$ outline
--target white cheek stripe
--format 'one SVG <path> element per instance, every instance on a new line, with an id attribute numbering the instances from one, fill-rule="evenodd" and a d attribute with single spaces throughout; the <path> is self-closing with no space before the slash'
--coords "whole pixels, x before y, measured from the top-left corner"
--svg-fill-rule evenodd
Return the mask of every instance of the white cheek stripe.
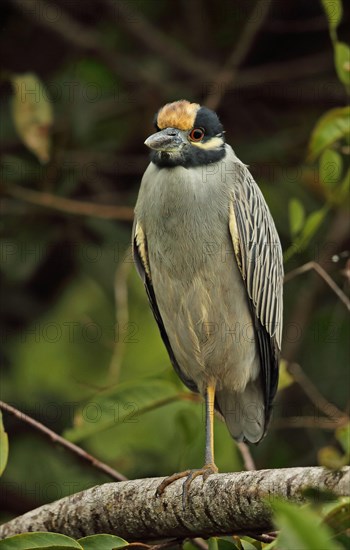
<path id="1" fill-rule="evenodd" d="M 215 136 L 208 141 L 206 142 L 191 142 L 192 144 L 193 145 L 197 147 L 205 150 L 209 150 L 216 149 L 222 146 L 224 142 L 222 138 L 221 137 L 217 137 Z"/>

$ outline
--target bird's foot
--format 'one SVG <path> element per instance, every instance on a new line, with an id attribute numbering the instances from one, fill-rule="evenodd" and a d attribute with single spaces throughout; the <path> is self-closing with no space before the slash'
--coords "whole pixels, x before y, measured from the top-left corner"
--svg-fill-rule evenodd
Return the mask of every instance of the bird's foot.
<path id="1" fill-rule="evenodd" d="M 205 465 L 199 469 L 186 470 L 182 472 L 174 474 L 164 479 L 158 487 L 156 493 L 157 498 L 162 495 L 166 487 L 171 484 L 175 481 L 182 478 L 186 478 L 183 483 L 182 500 L 183 508 L 185 508 L 187 503 L 189 490 L 192 482 L 195 478 L 201 475 L 203 478 L 203 483 L 212 474 L 218 473 L 218 468 L 214 463 L 210 463 Z"/>

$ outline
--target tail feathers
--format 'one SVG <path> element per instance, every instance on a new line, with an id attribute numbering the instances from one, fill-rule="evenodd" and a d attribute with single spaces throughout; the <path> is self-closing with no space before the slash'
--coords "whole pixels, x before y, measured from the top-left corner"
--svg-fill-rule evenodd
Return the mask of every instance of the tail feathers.
<path id="1" fill-rule="evenodd" d="M 231 390 L 224 389 L 216 393 L 216 404 L 217 408 L 224 418 L 228 429 L 232 437 L 238 441 L 242 441 L 246 440 L 252 443 L 256 443 L 260 441 L 264 435 L 265 431 L 265 410 L 263 393 L 261 387 L 260 381 L 256 380 L 248 383 L 243 393 L 235 392 Z"/>

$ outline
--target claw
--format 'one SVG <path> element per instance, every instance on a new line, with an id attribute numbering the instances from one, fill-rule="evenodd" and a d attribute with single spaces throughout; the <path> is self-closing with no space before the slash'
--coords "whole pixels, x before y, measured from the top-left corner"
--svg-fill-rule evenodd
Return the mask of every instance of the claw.
<path id="1" fill-rule="evenodd" d="M 182 499 L 182 504 L 183 510 L 185 510 L 187 502 L 188 502 L 188 495 L 191 484 L 193 480 L 197 477 L 201 475 L 203 475 L 203 480 L 204 480 L 204 474 L 203 474 L 204 468 L 203 469 L 193 470 L 190 473 L 185 480 L 183 484 Z"/>
<path id="2" fill-rule="evenodd" d="M 179 473 L 174 473 L 174 474 L 164 479 L 158 487 L 156 491 L 156 497 L 160 497 L 163 493 L 166 487 L 171 484 L 175 481 L 182 478 L 182 477 L 186 477 L 191 474 L 191 470 L 187 470 Z"/>
<path id="3" fill-rule="evenodd" d="M 203 479 L 203 482 L 205 482 L 209 476 L 213 474 L 218 473 L 218 469 L 216 465 L 214 464 L 208 464 L 203 467 L 203 469 L 204 471 L 202 475 Z"/>
<path id="4" fill-rule="evenodd" d="M 188 502 L 189 492 L 191 484 L 195 478 L 201 475 L 204 483 L 210 475 L 218 472 L 218 469 L 214 463 L 210 463 L 203 466 L 203 468 L 191 470 L 187 470 L 183 472 L 173 474 L 162 481 L 162 482 L 158 487 L 156 491 L 156 497 L 160 497 L 163 493 L 166 487 L 171 484 L 175 481 L 182 478 L 186 478 L 183 484 L 182 499 L 182 506 L 184 511 Z"/>

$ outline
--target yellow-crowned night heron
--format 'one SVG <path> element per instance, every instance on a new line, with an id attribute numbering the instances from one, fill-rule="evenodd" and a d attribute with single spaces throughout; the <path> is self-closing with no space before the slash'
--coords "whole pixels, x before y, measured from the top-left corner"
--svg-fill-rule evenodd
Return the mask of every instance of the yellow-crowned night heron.
<path id="1" fill-rule="evenodd" d="M 144 141 L 151 150 L 151 161 L 143 177 L 136 206 L 133 233 L 133 250 L 137 269 L 144 283 L 150 304 L 172 363 L 177 373 L 188 388 L 203 395 L 206 401 L 206 442 L 205 465 L 202 469 L 183 472 L 169 477 L 160 486 L 159 493 L 173 480 L 186 475 L 186 489 L 196 475 L 202 474 L 204 478 L 217 470 L 214 461 L 213 438 L 213 417 L 215 408 L 224 418 L 230 433 L 236 440 L 257 443 L 265 435 L 278 380 L 278 366 L 282 327 L 282 291 L 283 271 L 281 246 L 274 223 L 262 194 L 246 166 L 239 160 L 230 146 L 225 143 L 223 128 L 215 112 L 197 104 L 182 100 L 164 106 L 157 113 L 155 123 L 157 132 Z"/>

